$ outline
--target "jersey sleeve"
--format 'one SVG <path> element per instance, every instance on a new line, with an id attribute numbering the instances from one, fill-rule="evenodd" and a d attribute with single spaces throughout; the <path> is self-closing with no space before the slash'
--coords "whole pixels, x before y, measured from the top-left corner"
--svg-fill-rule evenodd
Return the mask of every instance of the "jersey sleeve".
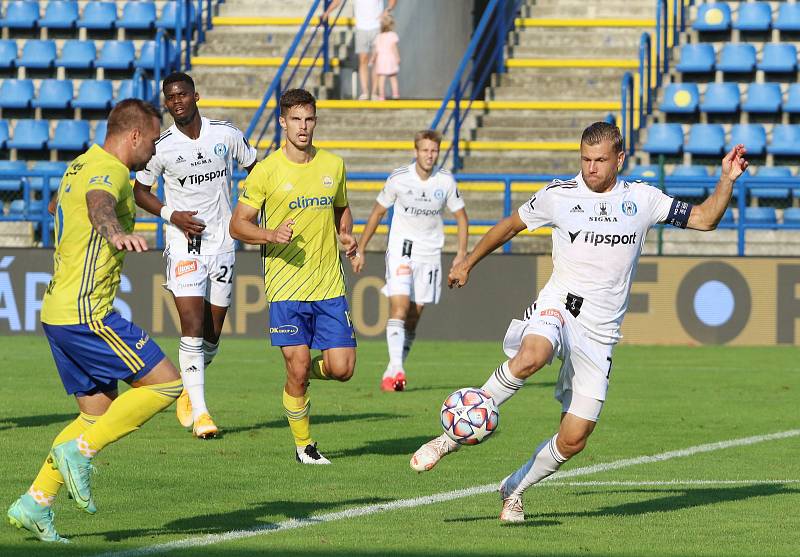
<path id="1" fill-rule="evenodd" d="M 688 224 L 688 220 L 692 210 L 693 204 L 676 199 L 666 194 L 657 188 L 649 185 L 645 185 L 648 195 L 648 204 L 650 212 L 650 226 L 659 223 L 668 224 L 680 228 L 686 228 Z"/>
<path id="2" fill-rule="evenodd" d="M 554 201 L 553 196 L 546 187 L 536 193 L 525 203 L 518 208 L 518 215 L 525 224 L 529 232 L 543 226 L 551 225 L 553 223 Z"/>
<path id="3" fill-rule="evenodd" d="M 348 205 L 347 191 L 346 186 L 346 172 L 344 162 L 342 161 L 339 167 L 339 171 L 336 178 L 336 192 L 334 200 L 334 207 L 344 207 Z"/>
<path id="4" fill-rule="evenodd" d="M 164 170 L 164 166 L 160 156 L 156 153 L 147 164 L 144 170 L 138 171 L 135 176 L 137 181 L 146 186 L 152 187 L 156 182 L 159 176 L 163 174 Z"/>
<path id="5" fill-rule="evenodd" d="M 447 190 L 447 197 L 446 202 L 449 210 L 454 213 L 464 208 L 465 204 L 460 192 L 456 181 L 452 178 L 449 179 L 450 184 Z"/>
<path id="6" fill-rule="evenodd" d="M 267 173 L 263 162 L 256 165 L 244 181 L 239 197 L 239 202 L 258 210 L 264 205 L 268 188 L 268 184 Z"/>
<path id="7" fill-rule="evenodd" d="M 241 167 L 246 168 L 253 164 L 256 159 L 257 153 L 256 149 L 252 147 L 244 136 L 243 132 L 237 128 L 238 129 L 233 130 L 231 136 L 232 145 L 230 146 L 232 157 L 238 162 Z"/>
<path id="8" fill-rule="evenodd" d="M 397 198 L 397 192 L 391 175 L 386 181 L 382 189 L 379 193 L 376 199 L 376 202 L 387 209 L 393 206 Z"/>
<path id="9" fill-rule="evenodd" d="M 109 193 L 118 201 L 122 198 L 125 190 L 131 188 L 129 172 L 125 169 L 113 167 L 99 167 L 96 174 L 90 175 L 88 178 L 87 192 L 97 190 Z"/>

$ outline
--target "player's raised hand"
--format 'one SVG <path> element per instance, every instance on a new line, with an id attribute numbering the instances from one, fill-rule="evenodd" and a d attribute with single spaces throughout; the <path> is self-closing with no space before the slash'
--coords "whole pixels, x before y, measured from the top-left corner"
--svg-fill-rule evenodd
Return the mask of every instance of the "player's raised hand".
<path id="1" fill-rule="evenodd" d="M 111 238 L 111 243 L 115 246 L 117 250 L 123 251 L 130 251 L 143 252 L 148 250 L 146 241 L 142 236 L 134 234 L 117 234 Z"/>
<path id="2" fill-rule="evenodd" d="M 451 269 L 448 276 L 448 287 L 452 288 L 456 286 L 460 288 L 466 285 L 469 277 L 469 269 L 465 261 L 461 261 L 458 265 L 454 265 Z"/>
<path id="3" fill-rule="evenodd" d="M 179 228 L 184 234 L 188 238 L 193 235 L 200 236 L 205 228 L 205 224 L 199 220 L 195 219 L 194 216 L 198 214 L 198 211 L 174 211 L 170 217 L 170 222 Z"/>
<path id="4" fill-rule="evenodd" d="M 722 161 L 721 176 L 730 178 L 734 182 L 742 175 L 749 165 L 749 163 L 744 157 L 746 153 L 746 150 L 743 144 L 738 144 L 731 149 L 725 156 Z"/>
<path id="5" fill-rule="evenodd" d="M 350 260 L 353 270 L 356 274 L 360 273 L 365 266 L 366 261 L 365 260 L 365 256 L 362 252 L 357 252 Z"/>
<path id="6" fill-rule="evenodd" d="M 293 230 L 292 228 L 296 221 L 290 218 L 283 222 L 278 228 L 273 231 L 273 239 L 271 243 L 282 244 L 287 244 L 291 242 L 293 234 Z"/>

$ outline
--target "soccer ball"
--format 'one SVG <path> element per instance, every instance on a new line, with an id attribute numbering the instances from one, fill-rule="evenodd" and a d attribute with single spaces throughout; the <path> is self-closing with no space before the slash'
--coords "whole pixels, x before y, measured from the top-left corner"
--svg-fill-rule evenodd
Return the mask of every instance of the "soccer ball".
<path id="1" fill-rule="evenodd" d="M 449 395 L 445 400 L 441 409 L 441 423 L 446 434 L 453 440 L 460 444 L 472 445 L 480 443 L 497 428 L 499 421 L 499 413 L 496 405 L 490 395 L 485 391 L 475 388 L 462 388 Z"/>

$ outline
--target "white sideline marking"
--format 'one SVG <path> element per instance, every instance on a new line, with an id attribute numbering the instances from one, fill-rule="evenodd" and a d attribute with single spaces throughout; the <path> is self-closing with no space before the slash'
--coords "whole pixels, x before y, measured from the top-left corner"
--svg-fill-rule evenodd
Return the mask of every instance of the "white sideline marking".
<path id="1" fill-rule="evenodd" d="M 538 484 L 534 487 L 604 487 L 608 486 L 617 487 L 645 487 L 652 486 L 657 487 L 680 486 L 732 485 L 779 485 L 800 483 L 800 479 L 786 479 L 784 480 L 677 480 L 655 481 L 600 481 L 566 482 L 554 481 Z"/>
<path id="2" fill-rule="evenodd" d="M 168 552 L 174 550 L 211 545 L 233 540 L 238 540 L 340 520 L 439 503 L 496 491 L 499 483 L 494 483 L 480 486 L 421 497 L 363 506 L 306 518 L 292 519 L 244 530 L 235 530 L 219 534 L 210 534 L 117 552 L 108 552 L 96 557 L 135 557 Z M 735 447 L 745 446 L 763 442 L 800 436 L 800 429 L 700 445 L 653 455 L 626 459 L 579 468 L 557 473 L 542 482 L 553 486 L 568 485 L 557 480 L 619 469 L 640 464 L 652 463 Z M 599 482 L 594 485 L 631 485 L 631 484 Z M 664 482 L 654 484 L 636 482 L 640 485 L 648 485 L 669 484 Z M 798 480 L 787 480 L 793 483 Z"/>

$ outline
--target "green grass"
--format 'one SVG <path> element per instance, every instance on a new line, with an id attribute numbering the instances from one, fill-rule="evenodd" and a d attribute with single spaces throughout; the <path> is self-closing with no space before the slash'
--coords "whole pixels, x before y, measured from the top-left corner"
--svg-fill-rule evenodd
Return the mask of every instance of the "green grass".
<path id="1" fill-rule="evenodd" d="M 290 435 L 282 414 L 281 395 L 284 373 L 279 353 L 265 341 L 225 340 L 217 360 L 207 374 L 207 400 L 225 435 L 213 441 L 197 441 L 177 424 L 171 408 L 98 456 L 94 488 L 98 515 L 81 514 L 62 493 L 55 506 L 58 531 L 73 540 L 70 546 L 47 546 L 7 525 L 0 527 L 0 556 L 83 555 L 137 548 L 206 534 L 251 528 L 374 504 L 497 482 L 525 461 L 538 443 L 556 430 L 560 406 L 551 398 L 557 370 L 545 368 L 501 410 L 501 427 L 491 440 L 445 459 L 432 473 L 412 473 L 407 461 L 416 448 L 438 432 L 438 408 L 446 394 L 460 386 L 479 386 L 502 358 L 499 343 L 417 343 L 408 363 L 409 391 L 381 394 L 377 384 L 386 359 L 384 343 L 361 343 L 356 376 L 349 384 L 319 383 L 312 384 L 312 433 L 333 466 L 305 467 L 295 463 Z M 500 525 L 498 495 L 489 493 L 431 505 L 354 518 L 170 553 L 174 555 L 269 555 L 401 556 L 448 555 L 734 556 L 797 555 L 797 533 L 800 529 L 800 483 L 703 485 L 614 485 L 540 486 L 526 493 L 526 523 L 516 526 Z M 565 470 L 720 441 L 799 428 L 800 366 L 795 348 L 686 348 L 621 346 L 616 349 L 609 402 L 585 452 L 563 466 Z M 6 506 L 28 488 L 54 436 L 76 413 L 74 401 L 63 392 L 44 339 L 33 337 L 0 338 L 6 362 L 0 387 L 0 503 Z M 800 440 L 795 437 L 578 477 L 571 481 L 800 480 Z M 161 345 L 170 355 L 177 352 L 177 339 L 162 339 Z"/>

